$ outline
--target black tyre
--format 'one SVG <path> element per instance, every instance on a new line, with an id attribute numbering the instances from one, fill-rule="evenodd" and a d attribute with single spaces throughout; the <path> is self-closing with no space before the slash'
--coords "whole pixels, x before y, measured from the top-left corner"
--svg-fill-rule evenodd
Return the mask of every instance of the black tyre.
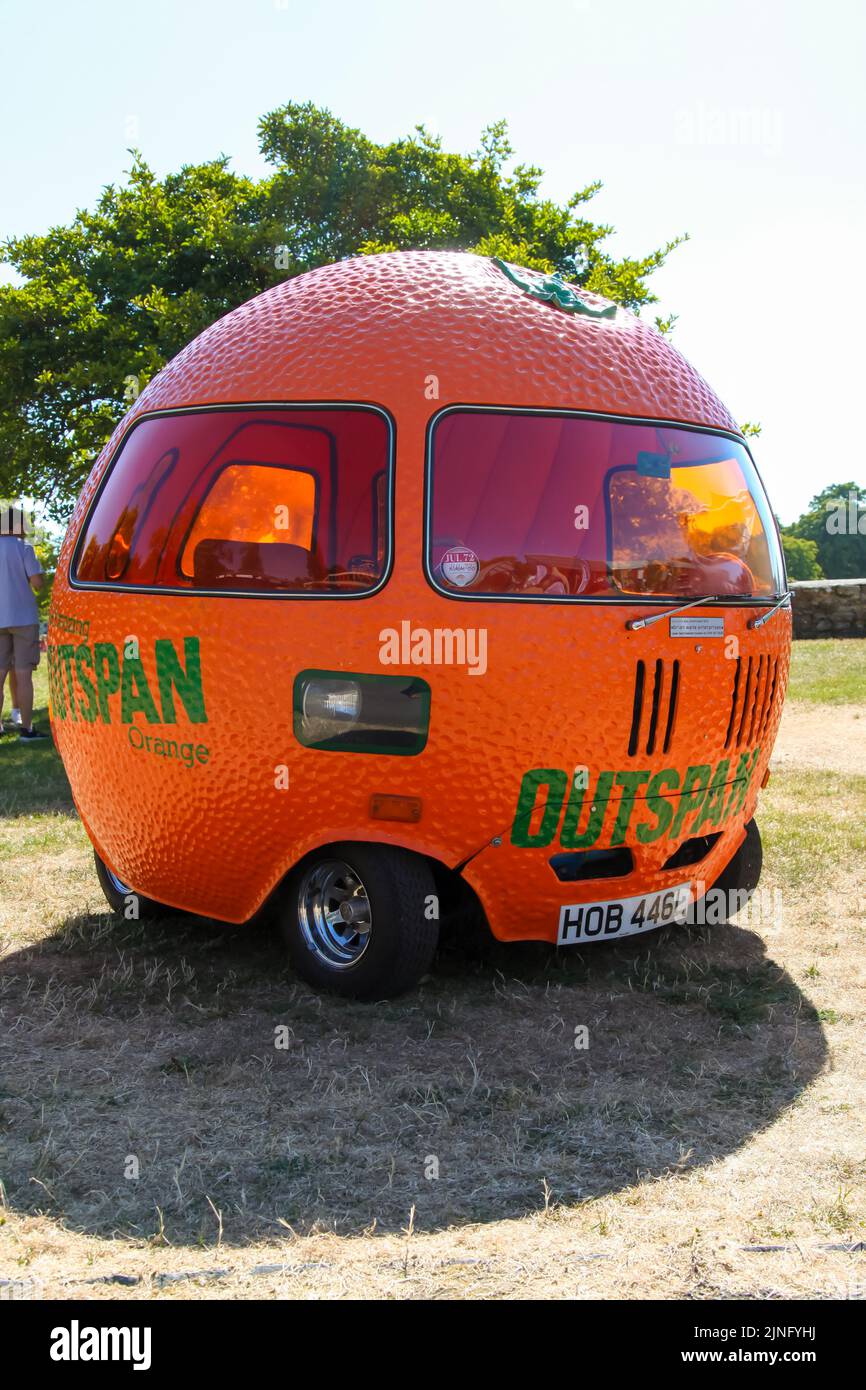
<path id="1" fill-rule="evenodd" d="M 94 850 L 94 857 L 97 876 L 104 895 L 111 909 L 119 916 L 126 917 L 132 904 L 132 898 L 137 899 L 136 911 L 130 915 L 132 919 L 146 919 L 179 915 L 179 911 L 138 894 L 119 879 Z"/>
<path id="2" fill-rule="evenodd" d="M 713 904 L 719 903 L 718 892 L 728 894 L 729 911 L 723 916 L 725 921 L 750 900 L 760 880 L 762 869 L 762 841 L 756 821 L 751 819 L 746 826 L 746 837 L 739 849 L 713 885 L 704 899 L 692 905 L 688 921 L 702 921 L 707 919 L 707 896 Z M 704 912 L 700 912 L 703 904 Z"/>
<path id="3" fill-rule="evenodd" d="M 309 856 L 292 873 L 281 897 L 280 920 L 294 968 L 310 985 L 346 996 L 363 999 L 391 997 L 410 988 L 427 972 L 434 958 L 439 938 L 438 901 L 433 873 L 424 858 L 399 848 L 343 842 Z"/>

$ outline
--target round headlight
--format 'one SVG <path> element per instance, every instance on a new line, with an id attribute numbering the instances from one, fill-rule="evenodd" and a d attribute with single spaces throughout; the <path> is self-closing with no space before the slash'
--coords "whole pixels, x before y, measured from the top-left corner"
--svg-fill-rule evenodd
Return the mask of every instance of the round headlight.
<path id="1" fill-rule="evenodd" d="M 312 680 L 304 688 L 302 704 L 304 722 L 323 721 L 346 727 L 356 722 L 361 713 L 362 694 L 360 686 L 356 681 Z"/>

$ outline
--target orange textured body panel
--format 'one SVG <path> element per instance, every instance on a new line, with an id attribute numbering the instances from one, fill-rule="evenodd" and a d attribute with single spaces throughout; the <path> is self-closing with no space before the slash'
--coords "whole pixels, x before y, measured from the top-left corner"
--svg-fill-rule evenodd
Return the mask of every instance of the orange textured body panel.
<path id="1" fill-rule="evenodd" d="M 635 874 L 610 885 L 559 882 L 547 862 L 556 848 L 521 848 L 508 842 L 523 774 L 534 768 L 604 770 L 712 766 L 730 753 L 732 780 L 739 751 L 729 740 L 734 665 L 721 641 L 670 639 L 666 624 L 630 633 L 624 623 L 642 607 L 452 601 L 430 588 L 422 569 L 425 431 L 432 415 L 451 402 L 582 410 L 737 430 L 725 408 L 685 359 L 654 330 L 624 310 L 608 321 L 567 314 L 522 293 L 487 259 L 451 253 L 406 252 L 352 260 L 306 274 L 251 301 L 213 325 L 167 366 L 140 397 L 99 459 L 78 503 L 57 571 L 49 642 L 59 647 L 76 624 L 86 624 L 90 643 L 136 639 L 143 654 L 160 638 L 199 637 L 207 725 L 176 727 L 171 736 L 207 746 L 207 761 L 191 768 L 132 747 L 122 724 L 54 719 L 54 732 L 82 818 L 100 854 L 126 882 L 159 901 L 233 921 L 246 920 L 299 857 L 317 846 L 343 840 L 387 841 L 430 855 L 453 867 L 463 862 L 497 936 L 556 939 L 558 904 L 619 896 L 685 879 L 660 867 L 687 832 L 634 848 Z M 71 587 L 68 572 L 74 540 L 116 443 L 134 419 L 149 411 L 213 403 L 370 402 L 388 410 L 396 423 L 394 566 L 382 591 L 365 599 L 238 598 L 95 591 Z M 390 667 L 428 680 L 432 693 L 429 739 L 423 753 L 411 758 L 326 752 L 301 747 L 292 731 L 292 680 L 305 667 L 379 674 L 380 631 L 405 621 L 429 628 L 486 627 L 489 669 L 482 678 L 452 667 Z M 757 633 L 747 629 L 748 609 L 725 609 L 726 634 L 738 637 L 740 658 L 771 658 L 776 676 L 752 731 L 760 750 L 747 797 L 700 871 L 711 880 L 739 845 L 778 727 L 788 670 L 791 615 L 782 611 Z M 682 663 L 676 724 L 669 752 L 628 756 L 636 661 Z M 376 793 L 422 798 L 423 810 L 417 825 L 371 820 L 369 799 Z M 288 769 L 288 789 L 275 786 L 282 765 Z"/>

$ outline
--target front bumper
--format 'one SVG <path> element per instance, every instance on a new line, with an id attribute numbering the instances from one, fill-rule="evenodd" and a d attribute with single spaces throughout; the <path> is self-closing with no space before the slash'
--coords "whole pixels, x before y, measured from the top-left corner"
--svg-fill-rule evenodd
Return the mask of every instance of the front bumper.
<path id="1" fill-rule="evenodd" d="M 462 875 L 474 889 L 484 909 L 493 935 L 502 941 L 535 940 L 557 943 L 562 906 L 599 903 L 651 893 L 688 883 L 693 903 L 711 888 L 737 852 L 745 839 L 745 824 L 751 817 L 753 806 L 725 827 L 705 858 L 687 867 L 663 868 L 678 847 L 667 840 L 655 845 L 629 845 L 633 860 L 632 872 L 621 876 L 570 882 L 560 881 L 549 862 L 560 851 L 557 844 L 538 849 L 513 845 L 504 836 L 498 844 L 495 840 L 471 860 Z"/>

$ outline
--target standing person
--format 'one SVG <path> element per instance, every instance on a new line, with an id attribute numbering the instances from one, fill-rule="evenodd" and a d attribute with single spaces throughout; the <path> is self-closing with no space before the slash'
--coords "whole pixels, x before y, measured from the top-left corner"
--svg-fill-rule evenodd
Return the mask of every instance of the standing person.
<path id="1" fill-rule="evenodd" d="M 44 583 L 44 575 L 34 550 L 17 532 L 21 513 L 10 507 L 0 514 L 0 715 L 2 711 L 6 674 L 14 670 L 16 688 L 15 699 L 20 711 L 21 722 L 19 740 L 26 744 L 44 739 L 45 735 L 33 728 L 33 671 L 38 667 L 40 656 L 38 608 L 35 595 Z"/>

